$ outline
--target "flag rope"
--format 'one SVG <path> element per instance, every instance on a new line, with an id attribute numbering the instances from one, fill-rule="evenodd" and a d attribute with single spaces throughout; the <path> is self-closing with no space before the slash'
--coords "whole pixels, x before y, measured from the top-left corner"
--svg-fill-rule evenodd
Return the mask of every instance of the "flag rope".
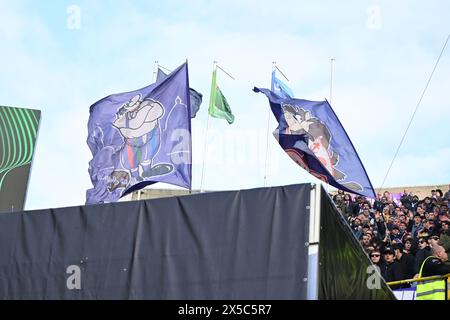
<path id="1" fill-rule="evenodd" d="M 397 148 L 393 158 L 389 166 L 385 176 L 379 189 L 380 193 L 384 185 L 392 167 L 395 161 L 401 147 L 405 139 L 407 133 L 411 125 L 420 105 L 425 94 L 431 81 L 435 71 L 439 63 L 445 49 L 450 38 L 450 32 L 443 46 L 439 56 L 430 75 L 425 87 L 416 106 L 405 131 Z"/>

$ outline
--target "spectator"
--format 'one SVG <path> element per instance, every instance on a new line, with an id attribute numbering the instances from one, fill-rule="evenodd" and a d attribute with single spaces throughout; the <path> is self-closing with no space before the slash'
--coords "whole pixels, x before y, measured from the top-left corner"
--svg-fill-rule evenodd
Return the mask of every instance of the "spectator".
<path id="1" fill-rule="evenodd" d="M 411 250 L 412 245 L 412 241 L 413 241 L 411 237 L 406 237 L 404 243 L 404 252 L 411 255 L 412 256 L 414 256 Z"/>
<path id="2" fill-rule="evenodd" d="M 360 242 L 361 242 L 362 246 L 365 247 L 369 246 L 371 241 L 371 237 L 368 233 L 364 233 L 364 234 Z M 364 227 L 366 227 L 365 225 Z"/>
<path id="3" fill-rule="evenodd" d="M 422 219 L 425 217 L 425 210 L 422 206 L 418 206 L 416 211 Z"/>
<path id="4" fill-rule="evenodd" d="M 407 236 L 407 232 L 406 228 L 407 230 L 406 223 L 404 222 L 400 222 L 398 227 L 399 231 L 400 239 L 403 243 L 404 238 Z"/>
<path id="5" fill-rule="evenodd" d="M 404 190 L 403 194 L 400 199 L 402 205 L 409 209 L 413 208 L 412 207 L 413 200 L 413 196 L 412 193 L 411 193 L 406 190 Z"/>
<path id="6" fill-rule="evenodd" d="M 398 281 L 404 279 L 404 275 L 402 271 L 401 266 L 395 259 L 395 253 L 393 247 L 385 247 L 383 256 L 385 264 L 381 267 L 381 273 L 386 282 Z M 396 289 L 401 288 L 401 286 L 391 286 L 392 289 Z"/>
<path id="7" fill-rule="evenodd" d="M 443 198 L 443 194 L 442 190 L 438 189 L 436 189 L 436 193 L 437 195 L 436 199 L 439 201 L 441 201 Z"/>
<path id="8" fill-rule="evenodd" d="M 418 214 L 415 214 L 413 219 L 410 223 L 411 226 L 409 230 L 409 227 L 408 229 L 411 233 L 413 237 L 413 238 L 417 238 L 418 231 L 422 229 L 423 228 L 421 215 L 417 213 Z"/>
<path id="9" fill-rule="evenodd" d="M 383 260 L 381 258 L 381 254 L 379 250 L 378 249 L 374 249 L 374 250 L 370 252 L 370 258 L 373 264 L 379 267 L 381 271 Z"/>
<path id="10" fill-rule="evenodd" d="M 356 206 L 352 200 L 351 196 L 349 194 L 345 194 L 344 197 L 345 212 L 348 212 L 349 215 L 356 216 L 355 210 L 355 206 Z"/>
<path id="11" fill-rule="evenodd" d="M 402 236 L 402 234 L 401 234 L 398 226 L 394 226 L 390 235 L 391 241 L 392 243 L 392 241 L 397 242 L 395 243 L 401 242 Z"/>
<path id="12" fill-rule="evenodd" d="M 430 249 L 428 245 L 428 239 L 423 237 L 419 239 L 418 250 L 415 257 L 414 272 L 416 277 L 418 276 L 420 269 L 421 266 L 424 260 L 429 256 L 430 256 Z"/>
<path id="13" fill-rule="evenodd" d="M 439 245 L 443 247 L 448 254 L 450 251 L 450 221 L 443 221 L 442 223 L 442 227 L 439 239 Z"/>
<path id="14" fill-rule="evenodd" d="M 382 200 L 382 197 L 380 193 L 378 193 L 377 196 L 376 200 L 374 201 L 373 208 L 374 210 L 379 211 L 381 212 L 384 206 L 384 204 Z"/>
<path id="15" fill-rule="evenodd" d="M 449 190 L 444 196 L 437 190 L 422 200 L 405 189 L 398 205 L 393 201 L 390 192 L 378 193 L 372 207 L 370 202 L 364 197 L 358 196 L 353 200 L 350 194 L 340 192 L 332 197 L 336 206 L 346 219 L 354 234 L 374 264 L 380 266 L 381 272 L 387 282 L 410 278 L 417 275 L 421 266 L 430 253 L 431 246 L 442 245 L 445 250 L 450 250 L 450 213 L 449 209 L 450 185 Z"/>
<path id="16" fill-rule="evenodd" d="M 432 212 L 433 210 L 434 205 L 432 204 L 431 199 L 430 197 L 426 197 L 424 200 L 425 210 L 427 212 Z"/>
<path id="17" fill-rule="evenodd" d="M 437 197 L 436 190 L 431 190 L 431 198 L 436 198 Z"/>
<path id="18" fill-rule="evenodd" d="M 413 197 L 411 205 L 411 209 L 414 211 L 416 211 L 419 201 L 418 195 L 417 197 L 416 195 L 414 196 Z"/>
<path id="19" fill-rule="evenodd" d="M 343 190 L 338 190 L 338 193 L 337 194 L 332 197 L 334 198 L 332 198 L 335 203 L 336 203 L 338 195 L 341 199 L 342 200 L 343 200 L 344 192 Z"/>
<path id="20" fill-rule="evenodd" d="M 429 237 L 428 242 L 430 248 L 431 248 L 435 245 L 438 244 L 439 240 L 439 237 L 435 235 L 433 235 Z"/>
<path id="21" fill-rule="evenodd" d="M 402 244 L 398 243 L 393 246 L 395 252 L 395 256 L 396 262 L 397 260 L 400 265 L 402 270 L 403 275 L 403 279 L 402 280 L 406 279 L 410 279 L 414 277 L 415 274 L 414 269 L 414 258 L 410 255 L 406 253 L 403 252 L 404 248 Z"/>
<path id="22" fill-rule="evenodd" d="M 449 201 L 450 201 L 450 185 L 448 186 L 449 190 L 444 194 L 444 198 Z"/>
<path id="23" fill-rule="evenodd" d="M 423 229 L 423 231 L 427 232 L 430 236 L 431 235 L 433 234 L 433 230 L 435 227 L 435 223 L 433 219 L 427 219 L 425 223 Z"/>

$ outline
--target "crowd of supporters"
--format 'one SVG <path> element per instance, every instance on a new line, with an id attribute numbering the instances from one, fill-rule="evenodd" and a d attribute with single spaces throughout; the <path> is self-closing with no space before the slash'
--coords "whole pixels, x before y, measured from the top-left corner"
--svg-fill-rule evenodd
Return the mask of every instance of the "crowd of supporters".
<path id="1" fill-rule="evenodd" d="M 399 200 L 395 201 L 391 194 L 387 191 L 382 194 L 378 194 L 376 199 L 371 201 L 362 196 L 353 197 L 340 191 L 333 198 L 337 208 L 348 222 L 355 236 L 360 242 L 374 264 L 380 267 L 382 275 L 387 282 L 414 278 L 418 277 L 420 269 L 424 260 L 431 255 L 430 248 L 437 244 L 443 247 L 448 254 L 450 250 L 450 184 L 449 189 L 445 194 L 440 190 L 432 190 L 431 195 L 421 199 L 405 190 Z"/>

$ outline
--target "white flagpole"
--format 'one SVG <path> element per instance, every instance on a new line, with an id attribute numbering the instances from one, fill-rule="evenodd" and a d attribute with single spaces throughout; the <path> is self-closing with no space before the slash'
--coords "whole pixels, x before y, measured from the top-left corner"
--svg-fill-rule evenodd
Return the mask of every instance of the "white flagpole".
<path id="1" fill-rule="evenodd" d="M 334 67 L 335 59 L 333 58 L 331 58 L 331 65 L 330 82 L 330 94 L 329 99 L 330 105 L 332 102 L 333 93 L 334 75 Z M 326 189 L 327 195 L 329 192 L 329 185 L 330 184 L 326 183 Z"/>
<path id="2" fill-rule="evenodd" d="M 203 158 L 202 171 L 200 189 L 200 193 L 203 192 L 203 187 L 205 168 L 205 164 L 207 148 L 207 139 L 209 127 L 210 116 L 209 111 L 209 107 L 208 109 L 208 113 L 206 129 L 205 134 L 204 145 Z M 217 69 L 217 61 L 214 61 L 213 64 L 213 70 L 216 71 Z M 215 87 L 214 89 L 211 90 L 215 90 Z M 210 99 L 212 98 L 211 96 Z"/>
<path id="3" fill-rule="evenodd" d="M 335 59 L 333 58 L 331 58 L 331 71 L 330 88 L 330 95 L 329 100 L 330 98 L 330 105 L 332 101 L 333 92 L 334 76 L 334 65 Z"/>
<path id="4" fill-rule="evenodd" d="M 216 63 L 216 68 L 220 69 L 222 71 L 227 75 L 233 80 L 234 80 L 236 79 L 221 67 L 217 64 Z"/>
<path id="5" fill-rule="evenodd" d="M 158 61 L 154 61 L 155 67 L 154 65 L 153 78 L 153 82 L 156 82 L 157 77 L 158 65 L 159 67 Z"/>
<path id="6" fill-rule="evenodd" d="M 269 150 L 269 138 L 270 126 L 271 108 L 269 103 L 267 122 L 266 137 L 266 153 L 265 157 L 264 176 L 264 187 L 268 186 L 267 185 L 267 169 Z M 276 63 L 274 60 L 272 63 L 272 74 L 276 69 Z M 272 88 L 272 75 L 271 73 L 271 90 Z"/>

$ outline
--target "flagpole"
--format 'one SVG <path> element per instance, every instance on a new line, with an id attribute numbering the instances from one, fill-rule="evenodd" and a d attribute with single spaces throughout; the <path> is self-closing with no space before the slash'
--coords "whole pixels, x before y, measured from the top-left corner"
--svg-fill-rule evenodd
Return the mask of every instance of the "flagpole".
<path id="1" fill-rule="evenodd" d="M 158 68 L 161 68 L 170 73 L 173 71 L 163 66 L 158 64 Z"/>
<path id="2" fill-rule="evenodd" d="M 334 77 L 334 65 L 335 59 L 333 58 L 331 58 L 331 73 L 330 78 L 330 95 L 329 100 L 330 98 L 330 105 L 332 102 L 333 91 Z"/>
<path id="3" fill-rule="evenodd" d="M 331 63 L 330 82 L 330 94 L 329 99 L 330 105 L 332 102 L 333 93 L 334 75 L 334 65 L 335 59 L 333 58 L 332 57 L 330 61 Z M 327 182 L 326 187 L 326 191 L 328 195 L 329 193 L 329 185 Z"/>
<path id="4" fill-rule="evenodd" d="M 204 180 L 205 164 L 207 148 L 207 139 L 209 127 L 210 115 L 209 110 L 208 108 L 208 113 L 206 129 L 205 134 L 204 143 L 203 158 L 202 171 L 200 189 L 200 193 L 203 192 L 203 184 Z M 216 71 L 217 69 L 217 61 L 214 61 L 213 64 L 213 71 Z"/>
<path id="5" fill-rule="evenodd" d="M 266 138 L 266 153 L 265 157 L 264 176 L 264 187 L 268 186 L 267 185 L 267 168 L 269 149 L 269 133 L 270 123 L 271 109 L 269 104 L 267 121 Z M 276 69 L 276 61 L 273 61 L 272 64 L 272 74 Z M 272 89 L 273 83 L 271 83 L 271 90 Z M 272 79 L 271 82 L 273 82 L 273 79 L 271 78 Z"/>
<path id="6" fill-rule="evenodd" d="M 232 79 L 234 80 L 236 79 L 221 67 L 217 64 L 216 65 L 216 71 L 217 69 L 217 68 L 221 70 L 222 71 Z"/>
<path id="7" fill-rule="evenodd" d="M 158 67 L 159 66 L 158 61 L 154 61 L 155 67 L 154 65 L 153 78 L 153 82 L 156 82 L 157 77 L 157 73 Z"/>
<path id="8" fill-rule="evenodd" d="M 288 81 L 289 81 L 289 80 L 281 70 L 281 69 L 278 68 L 278 66 L 276 66 L 276 61 L 275 64 L 275 69 L 279 71 L 282 76 Z"/>

